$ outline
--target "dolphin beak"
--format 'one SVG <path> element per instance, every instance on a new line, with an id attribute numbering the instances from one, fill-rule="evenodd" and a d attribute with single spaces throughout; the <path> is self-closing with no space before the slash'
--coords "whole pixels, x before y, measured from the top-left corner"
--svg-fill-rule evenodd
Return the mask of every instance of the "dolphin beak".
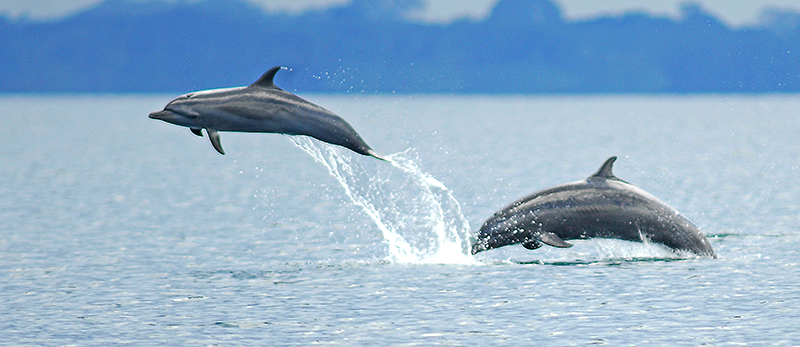
<path id="1" fill-rule="evenodd" d="M 167 116 L 171 114 L 173 114 L 173 112 L 166 110 L 161 110 L 163 111 L 153 112 L 149 114 L 149 118 L 153 119 L 157 119 L 162 120 Z"/>

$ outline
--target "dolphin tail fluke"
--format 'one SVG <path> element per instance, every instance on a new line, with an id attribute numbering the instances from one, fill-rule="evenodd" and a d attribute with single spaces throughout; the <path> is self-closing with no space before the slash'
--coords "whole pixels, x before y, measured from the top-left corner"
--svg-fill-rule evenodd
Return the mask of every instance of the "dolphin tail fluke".
<path id="1" fill-rule="evenodd" d="M 217 150 L 220 154 L 224 155 L 225 153 L 221 145 L 219 133 L 216 130 L 207 128 L 206 130 L 208 134 L 208 136 L 215 150 Z"/>
<path id="2" fill-rule="evenodd" d="M 371 156 L 377 159 L 384 161 L 389 162 L 389 160 L 377 154 L 374 150 L 370 149 L 368 150 L 367 151 L 367 155 Z"/>

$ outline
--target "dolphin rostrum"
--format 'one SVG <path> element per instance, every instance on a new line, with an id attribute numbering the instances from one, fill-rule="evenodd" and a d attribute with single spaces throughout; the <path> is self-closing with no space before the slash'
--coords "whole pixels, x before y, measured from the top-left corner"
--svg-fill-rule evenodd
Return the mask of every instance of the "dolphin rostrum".
<path id="1" fill-rule="evenodd" d="M 698 255 L 716 258 L 716 254 L 707 239 L 695 225 L 677 211 L 650 194 L 614 176 L 612 166 L 617 157 L 610 157 L 596 173 L 584 180 L 556 186 L 533 194 L 519 200 L 502 209 L 486 220 L 477 234 L 477 239 L 472 245 L 472 254 L 491 249 L 518 243 L 531 250 L 546 245 L 564 248 L 573 246 L 563 240 L 598 238 L 615 238 L 632 241 L 648 241 L 661 244 L 674 249 L 692 252 Z"/>
<path id="2" fill-rule="evenodd" d="M 381 159 L 350 125 L 342 118 L 330 111 L 303 99 L 276 86 L 273 81 L 275 74 L 282 68 L 278 66 L 267 71 L 254 83 L 248 86 L 207 90 L 194 92 L 183 95 L 169 102 L 162 111 L 154 112 L 148 116 L 153 119 L 159 119 L 176 125 L 188 127 L 196 136 L 202 136 L 201 129 L 205 129 L 214 148 L 221 154 L 225 154 L 220 142 L 219 131 L 280 133 L 291 135 L 307 135 L 325 142 L 345 147 L 358 153 Z"/>

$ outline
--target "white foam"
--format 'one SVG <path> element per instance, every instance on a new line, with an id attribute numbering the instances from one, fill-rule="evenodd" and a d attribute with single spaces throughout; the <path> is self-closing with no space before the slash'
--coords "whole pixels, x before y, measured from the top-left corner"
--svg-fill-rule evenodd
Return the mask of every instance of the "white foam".
<path id="1" fill-rule="evenodd" d="M 616 239 L 597 238 L 591 240 L 600 253 L 602 258 L 608 260 L 656 259 L 679 259 L 693 256 L 687 252 L 674 251 L 665 246 L 647 241 L 641 242 L 634 242 Z"/>

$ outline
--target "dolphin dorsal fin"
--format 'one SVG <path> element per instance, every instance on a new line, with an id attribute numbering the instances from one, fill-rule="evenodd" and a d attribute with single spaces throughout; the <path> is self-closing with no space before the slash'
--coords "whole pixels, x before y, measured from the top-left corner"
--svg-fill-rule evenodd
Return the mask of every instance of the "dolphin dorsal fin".
<path id="1" fill-rule="evenodd" d="M 613 164 L 617 158 L 616 156 L 612 156 L 604 162 L 604 163 L 597 172 L 593 174 L 590 178 L 593 177 L 602 177 L 608 179 L 618 179 L 614 175 L 612 171 L 613 167 Z"/>
<path id="2" fill-rule="evenodd" d="M 276 74 L 281 68 L 279 65 L 270 69 L 266 72 L 255 82 L 250 86 L 256 86 L 268 88 L 276 88 L 276 87 L 273 81 Z"/>

